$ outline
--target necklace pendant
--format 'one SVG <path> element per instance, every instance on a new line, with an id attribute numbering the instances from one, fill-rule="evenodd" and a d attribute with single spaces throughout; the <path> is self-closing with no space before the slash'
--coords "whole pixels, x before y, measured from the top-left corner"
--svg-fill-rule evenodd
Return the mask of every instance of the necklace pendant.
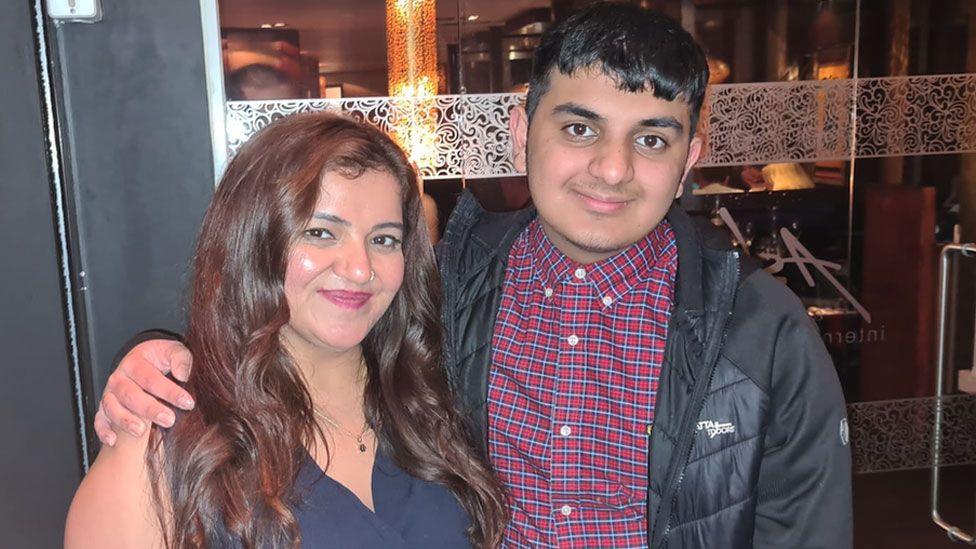
<path id="1" fill-rule="evenodd" d="M 360 442 L 358 448 L 361 453 L 365 453 L 367 451 L 367 447 L 365 444 L 365 443 Z"/>

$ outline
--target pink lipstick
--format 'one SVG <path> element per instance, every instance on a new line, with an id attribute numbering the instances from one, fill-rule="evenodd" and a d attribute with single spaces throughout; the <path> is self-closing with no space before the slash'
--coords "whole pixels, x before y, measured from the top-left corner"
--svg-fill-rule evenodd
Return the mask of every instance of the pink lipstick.
<path id="1" fill-rule="evenodd" d="M 341 290 L 318 290 L 317 293 L 337 306 L 344 309 L 356 310 L 364 306 L 372 296 L 372 293 Z"/>

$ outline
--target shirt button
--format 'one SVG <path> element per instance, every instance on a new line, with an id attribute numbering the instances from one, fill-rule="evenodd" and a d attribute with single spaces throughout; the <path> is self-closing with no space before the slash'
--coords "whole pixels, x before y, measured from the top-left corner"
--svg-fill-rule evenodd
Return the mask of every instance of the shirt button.
<path id="1" fill-rule="evenodd" d="M 561 436 L 568 437 L 572 432 L 572 431 L 571 427 L 567 425 L 563 425 L 560 429 L 559 432 Z"/>
<path id="2" fill-rule="evenodd" d="M 604 296 L 602 299 L 602 303 L 606 306 L 610 306 L 611 305 L 613 301 L 612 297 L 608 296 Z"/>
<path id="3" fill-rule="evenodd" d="M 567 339 L 568 344 L 571 346 L 576 346 L 579 342 L 579 338 L 575 335 L 570 335 Z"/>
<path id="4" fill-rule="evenodd" d="M 586 275 L 586 272 L 584 268 L 577 268 L 574 273 L 574 276 L 578 279 L 584 279 Z"/>
<path id="5" fill-rule="evenodd" d="M 561 507 L 560 511 L 563 516 L 570 516 L 573 510 L 571 506 L 567 505 L 565 505 Z"/>
<path id="6" fill-rule="evenodd" d="M 550 297 L 553 295 L 553 289 L 548 287 L 544 289 L 544 293 L 545 297 L 549 298 Z"/>

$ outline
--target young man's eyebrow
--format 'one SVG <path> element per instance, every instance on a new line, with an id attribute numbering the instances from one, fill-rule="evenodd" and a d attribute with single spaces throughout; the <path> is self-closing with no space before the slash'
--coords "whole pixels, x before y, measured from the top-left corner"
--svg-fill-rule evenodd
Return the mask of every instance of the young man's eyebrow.
<path id="1" fill-rule="evenodd" d="M 556 106 L 552 109 L 554 114 L 568 114 L 595 121 L 604 121 L 604 117 L 589 109 L 573 102 L 568 102 Z M 675 117 L 669 116 L 654 117 L 643 119 L 638 122 L 638 127 L 651 128 L 659 128 L 672 129 L 680 134 L 684 132 L 684 126 Z"/>
<path id="2" fill-rule="evenodd" d="M 605 118 L 595 112 L 573 102 L 569 102 L 558 105 L 553 108 L 553 114 L 569 114 L 590 120 L 601 121 Z"/>
<path id="3" fill-rule="evenodd" d="M 638 124 L 639 126 L 649 128 L 668 128 L 676 130 L 679 134 L 684 132 L 684 126 L 676 118 L 669 116 L 663 117 L 654 117 L 641 120 Z"/>

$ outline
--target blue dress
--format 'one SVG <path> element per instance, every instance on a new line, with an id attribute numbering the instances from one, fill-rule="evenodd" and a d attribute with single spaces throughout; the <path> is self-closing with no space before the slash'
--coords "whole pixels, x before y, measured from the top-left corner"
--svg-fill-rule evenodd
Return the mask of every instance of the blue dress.
<path id="1" fill-rule="evenodd" d="M 380 451 L 376 452 L 372 478 L 372 490 L 375 512 L 366 507 L 354 493 L 325 474 L 310 456 L 300 471 L 296 488 L 302 496 L 302 503 L 295 507 L 294 512 L 300 526 L 303 548 L 358 548 L 423 549 L 471 547 L 466 532 L 469 522 L 469 518 L 452 493 L 445 487 L 414 478 L 398 467 Z"/>
<path id="2" fill-rule="evenodd" d="M 353 492 L 324 473 L 311 456 L 307 457 L 299 473 L 295 488 L 300 500 L 292 509 L 300 527 L 303 549 L 414 549 L 467 548 L 471 546 L 466 534 L 470 519 L 451 492 L 443 486 L 414 478 L 394 464 L 392 460 L 378 450 L 375 457 L 371 483 L 375 512 L 366 507 Z M 209 543 L 212 548 L 226 549 L 242 547 L 240 541 L 225 531 L 216 533 Z"/>

